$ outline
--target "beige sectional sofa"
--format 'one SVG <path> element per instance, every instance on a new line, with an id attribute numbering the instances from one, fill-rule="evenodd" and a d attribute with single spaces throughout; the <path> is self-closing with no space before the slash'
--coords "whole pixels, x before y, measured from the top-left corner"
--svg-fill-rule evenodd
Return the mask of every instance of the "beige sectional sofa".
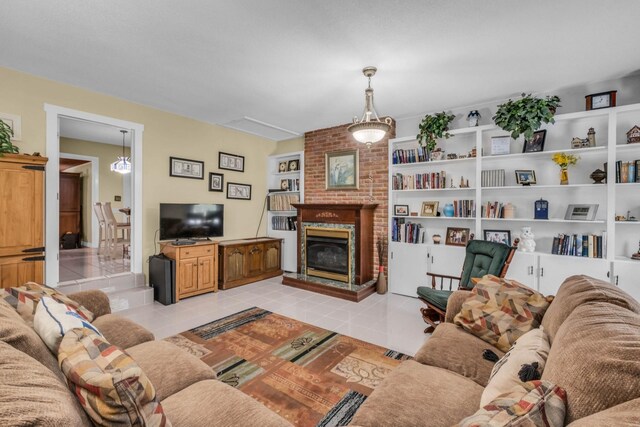
<path id="1" fill-rule="evenodd" d="M 573 427 L 602 426 L 640 426 L 640 304 L 627 294 L 610 284 L 585 276 L 573 276 L 566 279 L 542 320 L 542 324 L 550 338 L 551 348 L 542 377 L 564 388 L 567 394 L 567 410 L 565 423 Z M 456 291 L 448 303 L 445 323 L 438 326 L 431 337 L 417 353 L 414 360 L 404 362 L 387 376 L 355 414 L 352 424 L 365 427 L 384 426 L 451 426 L 478 410 L 481 395 L 489 379 L 493 363 L 482 359 L 484 349 L 490 349 L 502 357 L 504 353 L 453 324 L 453 318 L 459 311 L 469 291 Z"/>
<path id="2" fill-rule="evenodd" d="M 123 317 L 111 313 L 108 298 L 101 291 L 86 291 L 68 296 L 83 305 L 97 316 L 93 323 L 110 343 L 122 348 L 135 360 L 155 387 L 157 398 L 161 403 L 168 419 L 175 426 L 292 426 L 287 421 L 238 390 L 217 380 L 214 372 L 205 363 L 172 344 L 164 341 L 154 341 L 154 335 L 139 325 Z M 36 333 L 8 303 L 0 298 L 0 425 L 88 426 L 92 425 L 73 394 L 69 390 L 55 357 Z"/>

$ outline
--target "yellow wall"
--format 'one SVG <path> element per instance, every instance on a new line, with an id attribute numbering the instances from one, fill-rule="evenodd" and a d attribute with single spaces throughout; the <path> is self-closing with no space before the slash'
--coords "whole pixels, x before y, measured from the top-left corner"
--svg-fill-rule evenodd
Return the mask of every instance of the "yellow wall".
<path id="1" fill-rule="evenodd" d="M 292 139 L 278 142 L 276 150 L 271 154 L 283 154 L 300 151 L 304 151 L 304 136 Z"/>
<path id="2" fill-rule="evenodd" d="M 143 148 L 143 255 L 144 259 L 155 252 L 153 237 L 158 225 L 159 202 L 178 202 L 223 203 L 225 207 L 225 239 L 249 237 L 255 233 L 262 209 L 266 190 L 267 158 L 276 148 L 276 143 L 266 139 L 172 114 L 116 98 L 4 68 L 0 68 L 0 111 L 22 116 L 22 141 L 16 143 L 22 152 L 30 153 L 37 151 L 45 154 L 45 113 L 43 107 L 46 103 L 143 124 L 145 126 Z M 225 181 L 252 184 L 252 201 L 227 200 L 224 193 L 208 192 L 208 173 L 215 171 L 223 173 Z M 205 180 L 199 180 L 169 177 L 169 156 L 205 161 Z M 217 167 L 219 150 L 245 156 L 245 172 L 219 171 Z"/>

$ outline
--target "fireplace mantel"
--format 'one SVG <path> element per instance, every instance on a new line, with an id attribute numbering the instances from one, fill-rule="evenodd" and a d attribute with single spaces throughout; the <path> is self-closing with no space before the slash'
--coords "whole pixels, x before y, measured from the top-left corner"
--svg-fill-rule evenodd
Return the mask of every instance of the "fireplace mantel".
<path id="1" fill-rule="evenodd" d="M 354 257 L 353 261 L 354 269 L 348 285 L 360 289 L 362 285 L 373 280 L 374 276 L 373 267 L 373 225 L 374 211 L 378 204 L 337 204 L 307 203 L 305 204 L 292 204 L 297 210 L 298 237 L 297 260 L 297 273 L 303 276 L 307 274 L 302 247 L 305 241 L 305 232 L 306 226 L 326 225 L 328 227 L 350 226 L 353 231 Z M 346 296 L 334 289 L 325 290 L 312 281 L 306 282 L 300 278 L 292 279 L 285 276 L 282 283 L 357 301 L 374 292 L 374 288 L 367 287 L 366 291 L 360 290 L 355 294 Z"/>

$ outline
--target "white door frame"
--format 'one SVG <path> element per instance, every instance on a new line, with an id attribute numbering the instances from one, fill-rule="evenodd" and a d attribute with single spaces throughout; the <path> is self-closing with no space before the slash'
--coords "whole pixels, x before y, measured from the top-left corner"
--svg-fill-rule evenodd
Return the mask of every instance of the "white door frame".
<path id="1" fill-rule="evenodd" d="M 46 115 L 46 153 L 49 160 L 46 167 L 45 202 L 45 249 L 46 253 L 45 266 L 45 283 L 50 286 L 57 286 L 59 282 L 59 161 L 60 157 L 59 130 L 60 118 L 66 117 L 104 124 L 131 130 L 133 135 L 131 143 L 131 154 L 133 170 L 132 177 L 132 212 L 131 221 L 132 233 L 131 262 L 131 273 L 142 273 L 142 179 L 143 175 L 142 148 L 144 125 L 136 123 L 45 103 L 44 108 Z"/>
<path id="2" fill-rule="evenodd" d="M 65 158 L 79 160 L 85 160 L 91 162 L 91 175 L 92 179 L 91 188 L 91 196 L 92 194 L 91 203 L 92 203 L 91 210 L 91 218 L 92 240 L 91 242 L 84 242 L 89 244 L 90 247 L 94 248 L 98 248 L 96 241 L 99 235 L 99 226 L 97 218 L 94 214 L 93 207 L 99 200 L 99 158 L 97 157 L 68 153 L 61 153 L 59 153 L 59 158 Z"/>

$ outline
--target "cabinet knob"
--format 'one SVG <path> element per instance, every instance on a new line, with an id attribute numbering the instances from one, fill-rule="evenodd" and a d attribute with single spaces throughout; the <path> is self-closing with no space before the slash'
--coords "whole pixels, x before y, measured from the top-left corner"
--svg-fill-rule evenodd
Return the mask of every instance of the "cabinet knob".
<path id="1" fill-rule="evenodd" d="M 189 251 L 185 251 L 184 253 L 185 255 L 189 255 L 191 253 Z"/>

